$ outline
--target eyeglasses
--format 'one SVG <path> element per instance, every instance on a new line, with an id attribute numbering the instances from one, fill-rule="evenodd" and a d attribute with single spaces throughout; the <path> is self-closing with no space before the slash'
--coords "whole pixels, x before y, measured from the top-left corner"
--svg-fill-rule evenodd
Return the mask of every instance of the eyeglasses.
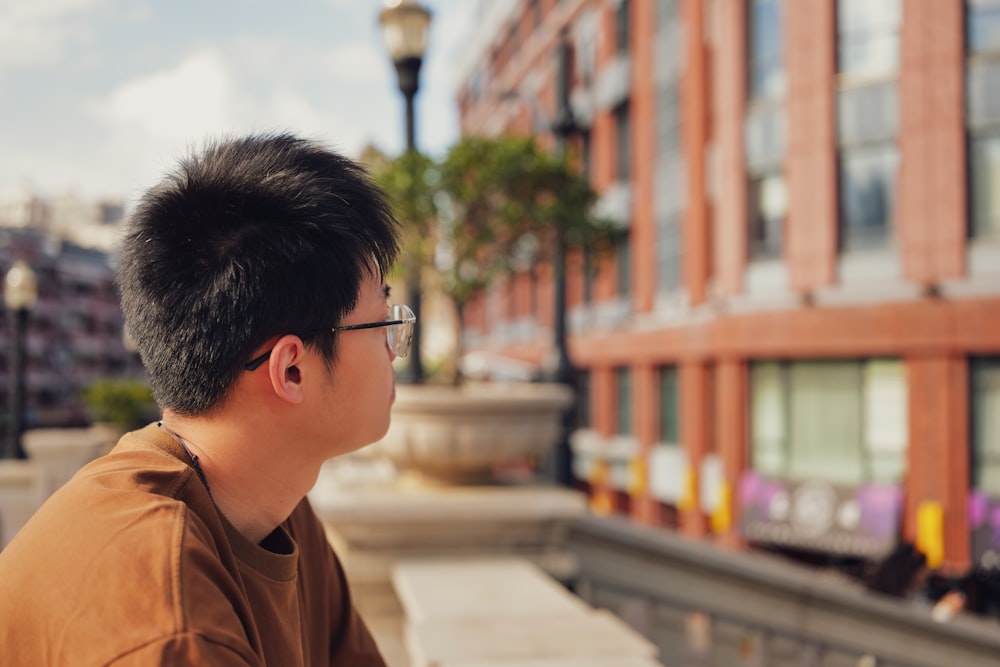
<path id="1" fill-rule="evenodd" d="M 329 331 L 334 332 L 377 328 L 386 326 L 386 335 L 388 346 L 395 356 L 404 357 L 408 354 L 416 320 L 416 316 L 408 306 L 400 304 L 394 304 L 389 307 L 389 313 L 387 319 L 383 321 L 333 327 Z M 252 371 L 261 366 L 270 357 L 271 349 L 263 354 L 253 359 L 245 365 L 245 370 Z"/>

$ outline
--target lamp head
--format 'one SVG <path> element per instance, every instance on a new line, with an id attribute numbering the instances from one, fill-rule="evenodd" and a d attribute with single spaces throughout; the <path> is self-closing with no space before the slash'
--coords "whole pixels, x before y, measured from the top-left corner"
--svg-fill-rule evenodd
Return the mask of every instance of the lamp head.
<path id="1" fill-rule="evenodd" d="M 379 18 L 385 43 L 394 64 L 409 59 L 422 59 L 426 50 L 427 42 L 427 35 L 432 12 L 414 0 L 387 0 L 385 9 L 380 12 Z"/>
<path id="2" fill-rule="evenodd" d="M 6 274 L 4 284 L 4 298 L 7 308 L 11 310 L 29 310 L 35 306 L 38 298 L 37 291 L 37 280 L 34 272 L 28 264 L 22 260 L 17 260 Z"/>

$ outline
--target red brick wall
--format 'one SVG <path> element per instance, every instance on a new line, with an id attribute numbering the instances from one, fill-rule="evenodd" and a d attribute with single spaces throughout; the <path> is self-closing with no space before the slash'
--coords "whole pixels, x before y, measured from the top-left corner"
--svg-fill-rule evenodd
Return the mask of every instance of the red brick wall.
<path id="1" fill-rule="evenodd" d="M 835 40 L 836 28 L 834 0 L 797 0 L 784 4 L 787 34 L 788 116 L 788 158 L 786 162 L 789 201 L 784 254 L 788 263 L 791 284 L 796 290 L 809 291 L 834 282 L 836 276 L 837 224 L 835 93 Z"/>
<path id="2" fill-rule="evenodd" d="M 969 564 L 970 542 L 967 509 L 967 497 L 969 474 L 969 455 L 968 364 L 964 358 L 941 353 L 924 356 L 914 356 L 907 359 L 909 394 L 909 466 L 906 488 L 904 536 L 915 541 L 917 530 L 917 509 L 922 501 L 936 501 L 942 505 L 944 512 L 944 566 L 956 572 L 964 571 Z"/>
<path id="3" fill-rule="evenodd" d="M 680 408 L 681 415 L 679 437 L 688 457 L 689 465 L 695 470 L 699 470 L 702 459 L 711 449 L 709 422 L 711 418 L 710 409 L 713 401 L 710 376 L 712 369 L 708 363 L 701 361 L 694 361 L 679 364 Z M 693 505 L 681 511 L 680 524 L 683 533 L 693 536 L 702 536 L 708 533 L 708 519 L 698 506 L 698 491 L 696 487 Z"/>
<path id="4" fill-rule="evenodd" d="M 746 55 L 745 2 L 741 0 L 724 0 L 716 13 L 719 23 L 714 47 L 716 72 L 713 78 L 713 117 L 716 128 L 720 195 L 715 201 L 716 219 L 714 241 L 714 260 L 713 265 L 719 291 L 728 296 L 741 291 L 747 253 L 747 194 L 744 161 L 743 128 L 744 124 L 746 89 Z"/>
<path id="5" fill-rule="evenodd" d="M 739 509 L 737 493 L 741 476 L 750 466 L 749 454 L 748 417 L 749 394 L 746 363 L 739 359 L 726 359 L 718 363 L 716 374 L 714 422 L 718 425 L 717 440 L 718 452 L 723 462 L 724 476 L 731 494 L 729 499 L 730 527 L 719 536 L 723 542 L 730 545 L 741 545 L 743 541 L 739 534 Z"/>
<path id="6" fill-rule="evenodd" d="M 632 46 L 630 57 L 632 81 L 630 103 L 632 126 L 632 216 L 631 239 L 632 307 L 635 312 L 647 312 L 652 309 L 656 288 L 655 222 L 654 205 L 656 150 L 656 88 L 648 83 L 654 80 L 654 42 L 656 27 L 654 1 L 636 1 L 631 4 L 630 30 Z"/>
<path id="7" fill-rule="evenodd" d="M 904 18 L 901 37 L 902 63 L 900 78 L 900 170 L 898 184 L 896 221 L 904 272 L 908 279 L 925 284 L 963 275 L 965 262 L 966 174 L 964 130 L 964 18 L 961 3 L 904 0 Z"/>
<path id="8" fill-rule="evenodd" d="M 686 165 L 687 185 L 686 199 L 687 207 L 682 234 L 684 247 L 682 273 L 683 283 L 692 304 L 704 302 L 708 272 L 709 209 L 706 194 L 706 145 L 708 138 L 708 67 L 704 39 L 704 8 L 701 0 L 682 0 L 679 7 L 684 24 L 686 69 L 683 75 L 681 109 L 684 121 L 682 143 Z"/>

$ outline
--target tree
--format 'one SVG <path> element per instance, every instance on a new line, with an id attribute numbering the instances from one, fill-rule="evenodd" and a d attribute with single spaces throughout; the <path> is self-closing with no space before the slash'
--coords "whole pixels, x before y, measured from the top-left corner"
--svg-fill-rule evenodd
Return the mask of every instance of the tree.
<path id="1" fill-rule="evenodd" d="M 378 181 L 393 200 L 395 213 L 407 229 L 399 262 L 404 275 L 412 276 L 424 267 L 433 266 L 440 272 L 442 288 L 455 307 L 460 325 L 466 304 L 503 274 L 553 259 L 559 247 L 609 250 L 622 232 L 613 223 L 596 216 L 593 209 L 597 196 L 587 180 L 573 169 L 566 159 L 541 150 L 532 138 L 503 137 L 491 138 L 469 136 L 459 140 L 439 162 L 409 153 L 374 167 Z M 456 359 L 461 357 L 461 336 L 457 337 Z"/>

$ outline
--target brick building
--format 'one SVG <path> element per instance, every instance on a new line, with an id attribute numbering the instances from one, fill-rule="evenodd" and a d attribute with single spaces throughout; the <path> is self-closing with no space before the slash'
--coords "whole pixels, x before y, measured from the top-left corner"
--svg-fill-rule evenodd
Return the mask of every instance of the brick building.
<path id="1" fill-rule="evenodd" d="M 916 541 L 934 563 L 962 569 L 974 561 L 989 566 L 1000 560 L 1000 99 L 1000 13 L 986 1 L 856 0 L 505 0 L 483 4 L 457 96 L 463 133 L 534 133 L 554 147 L 549 125 L 557 107 L 558 45 L 563 30 L 572 47 L 571 105 L 580 128 L 569 150 L 601 195 L 600 208 L 629 229 L 614 258 L 594 264 L 585 255 L 570 258 L 568 291 L 571 357 L 579 369 L 584 426 L 574 437 L 576 471 L 596 507 L 726 543 L 762 545 L 832 555 L 875 557 L 901 537 Z M 552 287 L 547 266 L 512 276 L 468 307 L 464 327 L 468 347 L 541 363 L 551 354 Z"/>
<path id="2" fill-rule="evenodd" d="M 46 232 L 30 228 L 0 228 L 0 276 L 4 276 L 16 260 L 24 260 L 36 274 L 38 285 L 38 303 L 29 313 L 25 343 L 26 428 L 85 425 L 89 421 L 81 399 L 81 390 L 95 379 L 116 377 L 142 377 L 142 368 L 137 353 L 127 350 L 123 336 L 123 323 L 114 282 L 113 257 L 106 252 L 77 245 Z M 0 305 L 0 433 L 5 431 L 10 402 L 10 376 L 11 315 Z"/>

